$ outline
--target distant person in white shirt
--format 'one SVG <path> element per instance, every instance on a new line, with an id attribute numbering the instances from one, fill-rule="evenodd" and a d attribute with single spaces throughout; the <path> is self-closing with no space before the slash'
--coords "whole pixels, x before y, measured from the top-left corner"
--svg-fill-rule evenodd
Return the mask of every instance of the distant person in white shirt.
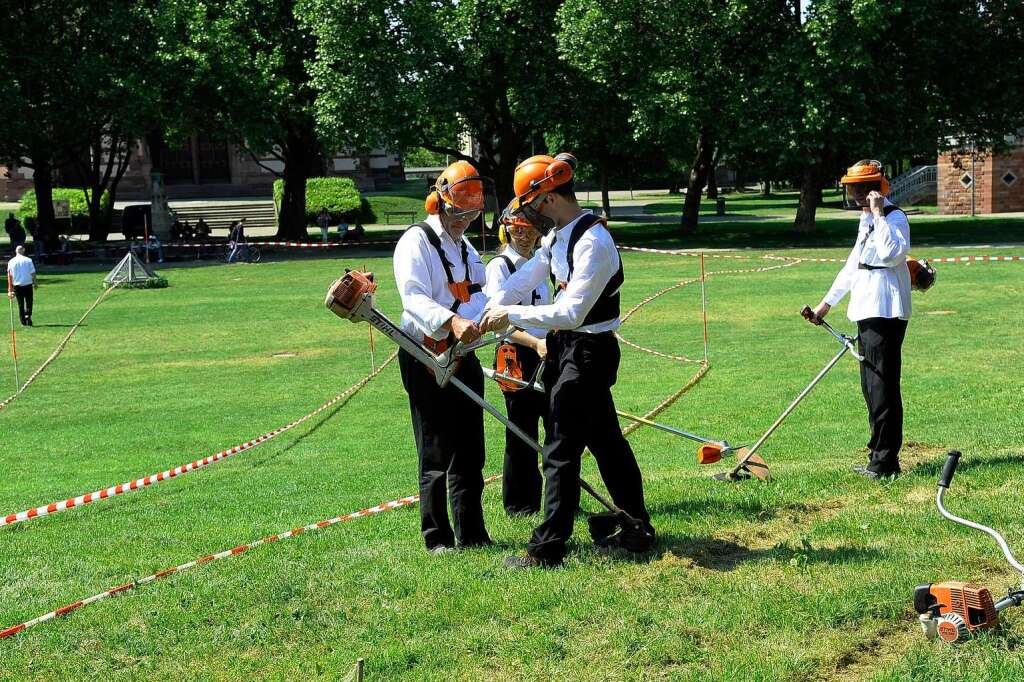
<path id="1" fill-rule="evenodd" d="M 33 291 L 37 286 L 36 271 L 33 261 L 25 255 L 25 248 L 22 244 L 16 247 L 16 255 L 7 262 L 8 298 L 17 298 L 20 319 L 22 326 L 32 326 L 33 298 Z"/>
<path id="2" fill-rule="evenodd" d="M 484 209 L 484 180 L 467 161 L 456 161 L 440 175 L 426 201 L 427 220 L 410 226 L 397 243 L 393 258 L 394 274 L 403 305 L 401 329 L 439 355 L 457 342 L 473 343 L 481 333 L 476 321 L 487 301 L 483 291 L 485 268 L 477 251 L 464 236 L 466 230 Z M 484 525 L 482 498 L 485 449 L 482 409 L 451 384 L 439 388 L 430 370 L 406 351 L 399 350 L 399 363 L 404 386 L 409 396 L 413 430 L 419 461 L 421 529 L 428 552 L 436 553 L 492 543 Z M 473 353 L 463 356 L 454 375 L 479 395 L 484 395 L 484 379 L 479 362 Z M 446 498 L 450 498 L 454 529 L 449 522 Z"/>
<path id="3" fill-rule="evenodd" d="M 511 569 L 561 565 L 572 533 L 580 496 L 579 476 L 584 448 L 591 450 L 614 503 L 644 525 L 653 542 L 654 531 L 644 500 L 642 478 L 633 451 L 621 432 L 612 395 L 620 359 L 619 344 L 613 333 L 620 325 L 619 290 L 625 280 L 621 260 L 605 221 L 578 206 L 573 181 L 576 159 L 570 153 L 553 156 L 540 155 L 528 158 L 516 168 L 513 182 L 516 195 L 508 209 L 511 214 L 520 214 L 546 234 L 537 253 L 503 284 L 501 291 L 490 299 L 480 328 L 502 331 L 511 323 L 519 327 L 548 329 L 543 379 L 548 400 L 548 426 L 543 455 L 545 485 L 543 522 L 535 529 L 524 555 L 508 557 L 504 564 Z M 558 294 L 551 305 L 522 305 L 518 303 L 550 276 L 557 282 Z"/>
<path id="4" fill-rule="evenodd" d="M 502 485 L 503 506 L 508 515 L 527 515 L 540 512 L 543 480 L 538 469 L 538 453 L 510 431 L 506 430 Z M 507 212 L 502 216 L 499 239 L 503 246 L 499 253 L 487 264 L 485 292 L 488 297 L 499 296 L 503 283 L 532 257 L 540 242 L 541 234 L 531 223 L 521 216 L 512 216 Z M 508 342 L 496 349 L 496 371 L 531 383 L 537 376 L 547 352 L 544 327 L 513 331 Z M 543 393 L 507 381 L 503 383 L 499 380 L 503 393 L 508 419 L 535 440 L 539 439 L 539 423 L 543 421 L 547 431 L 547 402 Z M 549 282 L 544 280 L 518 303 L 525 305 L 547 305 L 550 301 Z"/>
<path id="5" fill-rule="evenodd" d="M 910 245 L 909 223 L 905 213 L 886 198 L 889 186 L 879 161 L 863 160 L 850 167 L 841 180 L 849 201 L 862 208 L 856 243 L 828 293 L 814 311 L 814 321 L 822 318 L 849 293 L 848 317 L 858 325 L 860 351 L 866 358 L 860 365 L 861 385 L 869 416 L 871 434 L 868 445 L 870 451 L 868 465 L 854 467 L 855 472 L 870 478 L 898 475 L 901 471 L 898 457 L 903 437 L 903 406 L 901 394 L 901 351 L 911 312 L 911 279 L 906 260 Z"/>

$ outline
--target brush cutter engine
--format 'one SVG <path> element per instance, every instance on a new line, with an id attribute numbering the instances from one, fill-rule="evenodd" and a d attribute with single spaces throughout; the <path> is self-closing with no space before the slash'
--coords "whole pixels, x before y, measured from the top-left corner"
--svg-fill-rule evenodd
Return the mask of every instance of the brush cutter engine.
<path id="1" fill-rule="evenodd" d="M 1022 589 L 1010 590 L 1005 598 L 995 602 L 989 588 L 971 583 L 956 581 L 920 585 L 915 588 L 914 605 L 923 631 L 929 640 L 937 639 L 950 643 L 962 641 L 979 631 L 995 627 L 998 623 L 999 613 L 1010 606 L 1020 606 L 1024 601 L 1024 566 L 1015 559 L 1002 536 L 992 528 L 956 516 L 947 511 L 943 503 L 944 494 L 948 489 L 962 453 L 954 450 L 949 452 L 940 477 L 936 499 L 937 506 L 942 516 L 952 521 L 986 533 L 995 539 L 1000 546 L 1008 562 L 1022 574 Z"/>

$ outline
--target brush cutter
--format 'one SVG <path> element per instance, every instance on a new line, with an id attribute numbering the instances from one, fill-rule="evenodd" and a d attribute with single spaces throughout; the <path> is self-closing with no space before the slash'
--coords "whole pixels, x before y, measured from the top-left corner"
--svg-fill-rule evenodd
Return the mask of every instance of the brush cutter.
<path id="1" fill-rule="evenodd" d="M 839 351 L 789 405 L 763 435 L 750 448 L 740 455 L 737 464 L 729 472 L 713 475 L 714 479 L 722 481 L 736 481 L 746 479 L 752 476 L 761 480 L 770 480 L 770 473 L 766 461 L 756 452 L 797 406 L 835 365 L 848 352 L 859 361 L 864 361 L 863 356 L 856 351 L 856 338 L 838 332 L 822 319 L 814 315 L 810 307 L 805 305 L 801 311 L 801 315 L 810 322 L 825 329 L 843 346 Z"/>
<path id="2" fill-rule="evenodd" d="M 980 630 L 988 629 L 997 625 L 999 613 L 1010 606 L 1020 606 L 1024 601 L 1024 566 L 1015 559 L 1002 535 L 991 528 L 951 514 L 944 506 L 944 496 L 949 487 L 961 456 L 960 451 L 949 451 L 938 482 L 936 504 L 941 515 L 951 521 L 986 533 L 996 541 L 1009 564 L 1022 575 L 1021 589 L 1007 591 L 1008 595 L 996 603 L 989 588 L 971 583 L 956 581 L 918 585 L 914 593 L 914 606 L 919 615 L 919 621 L 927 638 L 931 640 L 938 639 L 950 643 L 964 640 Z"/>
<path id="3" fill-rule="evenodd" d="M 698 449 L 698 463 L 708 463 L 720 460 L 722 456 L 737 453 L 741 457 L 745 449 L 732 446 L 725 440 L 718 441 L 710 439 L 673 427 L 658 423 L 643 417 L 616 410 L 618 416 L 627 420 L 646 425 L 665 432 L 703 444 Z M 486 377 L 490 378 L 500 383 L 504 382 L 524 388 L 532 388 L 539 392 L 544 392 L 543 384 L 536 381 L 531 383 L 515 377 L 500 373 L 485 367 L 483 371 Z"/>
<path id="4" fill-rule="evenodd" d="M 538 452 L 542 452 L 543 447 L 512 422 L 496 408 L 454 376 L 459 357 L 478 348 L 502 340 L 503 336 L 466 345 L 458 343 L 441 355 L 433 354 L 374 307 L 374 294 L 376 287 L 372 274 L 349 270 L 330 286 L 325 301 L 326 307 L 339 316 L 354 322 L 366 321 L 431 370 L 440 387 L 450 383 L 500 422 L 525 443 Z M 579 485 L 606 509 L 609 513 L 591 516 L 590 531 L 596 543 L 603 546 L 614 545 L 636 552 L 645 552 L 653 547 L 655 539 L 642 522 L 619 508 L 580 478 Z"/>

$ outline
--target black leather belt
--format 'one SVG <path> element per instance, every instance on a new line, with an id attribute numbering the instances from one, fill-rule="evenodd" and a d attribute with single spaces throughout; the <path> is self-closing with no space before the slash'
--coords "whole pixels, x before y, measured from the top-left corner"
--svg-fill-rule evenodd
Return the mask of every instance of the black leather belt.
<path id="1" fill-rule="evenodd" d="M 888 266 L 878 266 L 870 265 L 863 263 L 858 263 L 858 269 L 865 270 L 883 270 L 888 268 Z"/>

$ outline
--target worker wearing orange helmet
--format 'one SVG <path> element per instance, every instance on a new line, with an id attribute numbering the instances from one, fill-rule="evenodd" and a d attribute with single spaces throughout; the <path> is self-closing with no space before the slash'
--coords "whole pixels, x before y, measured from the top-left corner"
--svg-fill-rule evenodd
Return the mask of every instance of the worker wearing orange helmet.
<path id="1" fill-rule="evenodd" d="M 502 486 L 503 505 L 508 515 L 525 515 L 537 513 L 541 508 L 542 478 L 538 468 L 537 453 L 510 431 L 506 430 Z M 522 216 L 505 211 L 500 218 L 499 240 L 503 246 L 497 255 L 487 264 L 485 292 L 489 297 L 499 295 L 503 284 L 534 255 L 541 238 L 539 230 Z M 530 383 L 536 378 L 547 353 L 545 336 L 548 331 L 540 327 L 513 331 L 508 341 L 495 350 L 495 372 Z M 539 423 L 543 421 L 547 431 L 547 401 L 541 392 L 499 378 L 509 420 L 524 431 L 534 440 L 538 440 Z M 549 281 L 543 280 L 520 301 L 520 305 L 544 305 L 550 301 Z"/>
<path id="2" fill-rule="evenodd" d="M 871 430 L 868 465 L 854 467 L 854 472 L 870 478 L 898 475 L 901 471 L 898 457 L 903 435 L 903 407 L 901 393 L 901 351 L 911 313 L 911 278 L 907 263 L 910 244 L 909 222 L 904 211 L 887 199 L 889 184 L 879 161 L 863 160 L 851 166 L 841 180 L 848 201 L 862 209 L 857 240 L 844 266 L 820 304 L 814 310 L 810 321 L 819 322 L 849 292 L 848 318 L 858 324 L 860 351 L 865 358 L 860 367 L 862 392 L 868 409 Z"/>
<path id="3" fill-rule="evenodd" d="M 480 337 L 480 328 L 475 322 L 487 301 L 482 289 L 486 270 L 478 253 L 465 237 L 466 228 L 484 211 L 484 180 L 467 161 L 458 161 L 445 168 L 425 202 L 427 219 L 409 227 L 397 243 L 393 259 L 394 274 L 403 306 L 401 329 L 439 355 L 457 342 L 471 343 Z M 399 350 L 399 363 L 404 387 L 408 393 L 414 435 L 419 461 L 421 529 L 428 552 L 441 553 L 456 548 L 491 544 L 485 527 L 481 502 L 485 453 L 482 409 L 450 384 L 440 388 L 427 368 L 404 350 Z M 462 357 L 455 376 L 482 396 L 485 384 L 479 362 L 472 352 Z M 455 528 L 449 523 L 447 507 L 449 497 Z"/>
<path id="4" fill-rule="evenodd" d="M 506 558 L 505 565 L 511 568 L 561 565 L 570 539 L 580 498 L 579 476 L 584 448 L 591 450 L 615 505 L 643 523 L 653 544 L 654 532 L 644 500 L 642 478 L 633 451 L 621 432 L 611 392 L 621 356 L 614 332 L 620 325 L 619 290 L 625 280 L 621 260 L 605 221 L 582 209 L 575 198 L 573 178 L 577 161 L 570 153 L 553 156 L 540 155 L 528 158 L 517 167 L 514 176 L 515 196 L 508 209 L 511 214 L 522 216 L 546 233 L 536 254 L 504 282 L 499 293 L 491 297 L 481 323 L 482 329 L 504 330 L 510 323 L 519 327 L 548 329 L 543 377 L 548 404 L 548 421 L 543 457 L 545 482 L 544 518 L 531 537 L 525 555 Z M 551 277 L 558 283 L 558 292 L 551 305 L 517 305 L 541 282 Z"/>

